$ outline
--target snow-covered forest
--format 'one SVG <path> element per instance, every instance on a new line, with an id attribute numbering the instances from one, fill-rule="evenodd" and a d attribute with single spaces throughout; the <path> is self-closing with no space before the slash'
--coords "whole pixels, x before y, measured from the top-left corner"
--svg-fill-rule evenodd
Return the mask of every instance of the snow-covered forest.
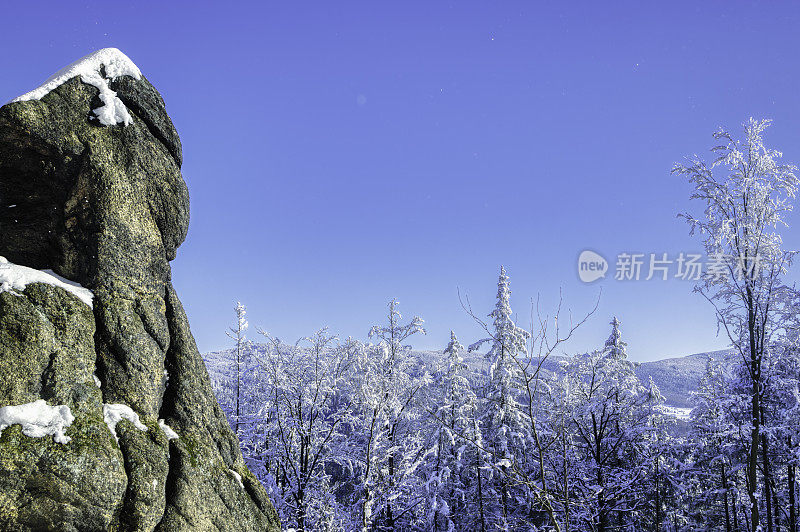
<path id="1" fill-rule="evenodd" d="M 769 120 L 745 122 L 741 138 L 718 130 L 710 162 L 694 156 L 672 170 L 691 186 L 691 197 L 701 214 L 682 214 L 709 254 L 723 258 L 724 267 L 705 272 L 695 291 L 706 300 L 737 357 L 734 369 L 710 360 L 698 389 L 688 398 L 692 407 L 688 430 L 678 430 L 655 383 L 637 379 L 619 319 L 611 319 L 608 338 L 599 338 L 594 351 L 569 354 L 569 339 L 587 319 L 602 319 L 591 311 L 576 320 L 561 302 L 551 313 L 534 308 L 533 326 L 515 322 L 508 274 L 501 266 L 494 309 L 466 309 L 485 336 L 461 341 L 454 331 L 439 356 L 421 357 L 410 350 L 416 336 L 425 333 L 422 318 L 402 319 L 397 301 L 391 299 L 383 320 L 369 329 L 368 342 L 339 337 L 324 329 L 295 343 L 283 342 L 260 329 L 261 343 L 249 342 L 245 306 L 236 305 L 236 322 L 229 332 L 236 349 L 214 382 L 216 393 L 238 437 L 248 465 L 267 488 L 285 527 L 300 530 L 542 530 L 565 531 L 659 530 L 797 531 L 797 466 L 800 453 L 800 352 L 797 333 L 800 292 L 783 282 L 795 254 L 782 248 L 780 231 L 797 189 L 796 169 L 762 142 Z M 486 366 L 465 363 L 468 353 L 480 353 Z M 557 371 L 543 371 L 546 361 L 558 357 Z"/>

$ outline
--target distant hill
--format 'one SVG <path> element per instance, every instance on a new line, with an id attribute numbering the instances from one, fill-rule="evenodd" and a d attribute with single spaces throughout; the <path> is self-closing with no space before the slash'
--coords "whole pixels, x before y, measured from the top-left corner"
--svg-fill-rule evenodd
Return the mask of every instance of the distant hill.
<path id="1" fill-rule="evenodd" d="M 721 350 L 640 363 L 636 365 L 636 373 L 642 383 L 647 383 L 651 377 L 665 399 L 665 404 L 678 409 L 692 408 L 691 393 L 697 390 L 700 381 L 704 373 L 707 361 L 711 358 L 731 368 L 735 361 L 735 354 L 730 350 Z M 212 379 L 222 378 L 226 362 L 233 355 L 233 349 L 205 353 L 203 356 Z M 465 362 L 476 373 L 487 373 L 489 365 L 480 353 L 465 354 Z M 413 353 L 430 370 L 434 370 L 442 356 L 441 352 L 431 351 L 414 351 Z M 557 369 L 558 363 L 563 357 L 554 356 L 543 365 L 544 374 L 550 374 Z M 253 343 L 252 347 L 256 352 L 265 353 L 267 345 Z"/>
<path id="2" fill-rule="evenodd" d="M 647 383 L 651 377 L 665 398 L 666 404 L 677 407 L 686 408 L 691 407 L 691 393 L 697 390 L 700 381 L 705 371 L 707 361 L 711 358 L 729 368 L 735 363 L 735 353 L 730 349 L 710 352 L 693 354 L 683 357 L 678 357 L 640 363 L 636 369 L 637 375 L 641 381 Z"/>

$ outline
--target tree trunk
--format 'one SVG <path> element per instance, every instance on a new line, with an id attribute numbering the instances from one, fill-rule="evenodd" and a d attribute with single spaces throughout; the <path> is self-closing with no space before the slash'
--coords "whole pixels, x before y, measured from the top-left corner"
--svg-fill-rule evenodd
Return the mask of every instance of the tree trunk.
<path id="1" fill-rule="evenodd" d="M 241 370 L 241 340 L 237 341 L 236 356 L 236 396 L 235 431 L 237 438 L 241 438 L 240 433 L 240 398 L 241 394 L 240 392 Z"/>
<path id="2" fill-rule="evenodd" d="M 502 477 L 501 491 L 502 513 L 504 525 L 508 523 L 508 507 L 509 503 L 508 498 L 509 498 L 508 479 L 507 481 L 508 476 L 504 465 L 501 469 Z"/>
<path id="3" fill-rule="evenodd" d="M 659 458 L 660 457 L 656 456 L 655 461 L 656 464 L 655 469 L 655 517 L 654 530 L 657 532 L 661 532 L 662 519 L 661 514 L 661 509 L 660 490 L 659 479 L 660 475 Z"/>
<path id="4" fill-rule="evenodd" d="M 394 531 L 395 527 L 394 517 L 391 502 L 387 501 L 386 506 L 386 524 L 385 529 L 392 531 Z M 388 464 L 388 477 L 391 485 L 392 481 L 394 478 L 394 456 L 392 452 L 389 457 Z M 392 441 L 390 438 L 390 445 L 394 443 Z"/>
<path id="5" fill-rule="evenodd" d="M 749 338 L 750 344 L 750 362 L 751 366 L 749 369 L 752 382 L 751 399 L 751 412 L 752 428 L 747 470 L 748 480 L 748 493 L 751 509 L 751 532 L 757 532 L 760 525 L 759 504 L 757 495 L 758 487 L 758 456 L 760 440 L 760 417 L 760 357 L 756 351 L 754 318 L 751 311 L 750 316 Z"/>
<path id="6" fill-rule="evenodd" d="M 486 526 L 483 501 L 484 499 L 483 495 L 482 482 L 481 466 L 480 451 L 476 445 L 476 464 L 478 500 L 480 523 L 480 532 L 486 532 Z"/>
<path id="7" fill-rule="evenodd" d="M 608 518 L 608 514 L 605 507 L 605 500 L 602 490 L 598 495 L 598 532 L 607 532 L 609 527 Z M 598 485 L 602 486 L 602 476 L 599 476 L 599 483 Z"/>
<path id="8" fill-rule="evenodd" d="M 564 504 L 564 532 L 570 532 L 570 507 L 569 484 L 567 450 L 566 440 L 564 438 L 563 443 L 563 466 L 564 488 L 563 496 Z"/>
<path id="9" fill-rule="evenodd" d="M 438 440 L 437 449 L 437 453 L 435 469 L 435 474 L 437 478 L 437 493 L 441 488 L 439 482 L 440 482 L 440 478 L 441 458 L 443 450 L 443 438 L 440 432 Z M 434 513 L 433 524 L 434 532 L 439 532 L 440 528 L 439 526 L 440 518 L 441 513 L 439 507 L 439 502 L 437 501 L 437 508 Z"/>
<path id="10" fill-rule="evenodd" d="M 791 462 L 787 467 L 788 494 L 790 507 L 789 512 L 789 532 L 797 532 L 796 500 L 795 491 L 795 467 Z M 788 448 L 791 453 L 792 445 L 792 439 L 790 435 L 788 438 Z"/>
<path id="11" fill-rule="evenodd" d="M 363 490 L 363 500 L 362 507 L 361 524 L 362 532 L 369 532 L 369 522 L 371 518 L 372 502 L 372 494 L 369 488 L 366 485 Z"/>
<path id="12" fill-rule="evenodd" d="M 729 507 L 728 500 L 728 488 L 726 472 L 724 463 L 721 463 L 721 477 L 723 490 L 724 502 L 725 514 L 726 528 L 726 532 L 731 532 L 731 524 Z"/>
<path id="13" fill-rule="evenodd" d="M 298 528 L 297 527 L 298 532 L 305 532 L 306 505 L 305 502 L 305 493 L 303 488 L 299 488 L 296 497 L 297 506 L 296 515 L 297 522 Z"/>
<path id="14" fill-rule="evenodd" d="M 733 518 L 735 529 L 738 532 L 742 529 L 741 528 L 737 503 L 737 498 L 733 496 L 732 501 Z M 736 487 L 735 480 L 734 481 L 734 487 Z"/>
<path id="15" fill-rule="evenodd" d="M 597 475 L 597 485 L 602 488 L 597 497 L 598 503 L 598 532 L 605 532 L 609 529 L 608 514 L 603 490 L 605 486 L 602 467 L 602 437 L 598 427 L 596 416 L 592 413 L 593 432 L 595 443 L 595 459 L 598 468 Z"/>
<path id="16" fill-rule="evenodd" d="M 774 522 L 774 515 L 778 510 L 777 505 L 773 510 L 773 490 L 768 452 L 768 445 L 766 435 L 761 435 L 762 452 L 764 485 L 765 489 L 766 508 L 767 516 L 767 528 L 768 532 L 773 532 Z"/>
<path id="17" fill-rule="evenodd" d="M 748 530 L 751 530 L 751 521 L 750 517 L 751 517 L 750 513 L 748 513 L 746 507 L 743 507 L 742 512 L 743 513 L 747 531 Z"/>

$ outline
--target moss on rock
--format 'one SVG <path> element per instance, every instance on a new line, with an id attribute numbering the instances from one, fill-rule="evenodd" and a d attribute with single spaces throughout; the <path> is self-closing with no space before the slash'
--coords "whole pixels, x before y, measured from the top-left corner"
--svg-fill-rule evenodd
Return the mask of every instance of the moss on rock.
<path id="1" fill-rule="evenodd" d="M 0 406 L 25 403 L 40 399 L 70 406 L 77 420 L 66 432 L 73 440 L 62 445 L 49 438 L 28 438 L 16 427 L 7 428 L 0 439 L 0 502 L 19 501 L 0 505 L 0 527 L 4 530 L 279 530 L 278 520 L 264 490 L 246 470 L 236 440 L 213 395 L 206 369 L 194 343 L 186 316 L 172 286 L 169 262 L 186 236 L 189 218 L 189 194 L 180 172 L 182 157 L 180 141 L 159 94 L 144 77 L 111 79 L 111 85 L 134 118 L 128 126 L 103 127 L 90 117 L 98 102 L 98 90 L 74 77 L 39 100 L 10 103 L 0 108 L 0 253 L 12 262 L 40 269 L 50 268 L 94 291 L 93 310 L 60 288 L 38 284 L 28 285 L 24 294 L 0 293 L 0 371 L 9 376 L 0 383 Z M 149 429 L 142 432 L 125 420 L 117 425 L 118 444 L 103 421 L 102 403 L 121 403 L 131 407 Z M 182 436 L 169 442 L 157 425 L 157 419 L 163 419 Z M 236 470 L 244 480 L 244 490 L 232 476 L 219 471 Z M 95 371 L 103 384 L 102 391 L 93 384 Z"/>

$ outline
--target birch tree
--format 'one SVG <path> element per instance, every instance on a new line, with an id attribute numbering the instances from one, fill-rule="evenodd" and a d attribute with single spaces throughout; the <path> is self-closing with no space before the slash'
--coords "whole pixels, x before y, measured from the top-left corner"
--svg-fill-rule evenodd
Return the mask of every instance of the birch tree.
<path id="1" fill-rule="evenodd" d="M 760 492 L 770 480 L 759 477 L 759 451 L 762 444 L 762 404 L 764 400 L 763 362 L 769 351 L 778 341 L 783 328 L 780 318 L 783 308 L 791 297 L 791 290 L 781 281 L 794 254 L 783 250 L 779 227 L 785 225 L 785 215 L 791 211 L 798 184 L 795 165 L 781 163 L 782 153 L 764 145 L 763 135 L 771 121 L 750 119 L 743 126 L 743 137 L 740 141 L 722 128 L 713 136 L 720 144 L 711 149 L 715 158 L 709 164 L 696 155 L 684 163 L 674 165 L 673 173 L 685 177 L 693 188 L 691 199 L 701 201 L 704 210 L 702 215 L 683 214 L 693 233 L 700 233 L 707 254 L 714 260 L 715 267 L 707 269 L 701 282 L 696 289 L 714 305 L 719 325 L 723 328 L 740 357 L 749 379 L 750 425 L 747 468 L 747 491 L 750 504 L 750 529 L 757 532 L 763 523 L 759 500 Z"/>

